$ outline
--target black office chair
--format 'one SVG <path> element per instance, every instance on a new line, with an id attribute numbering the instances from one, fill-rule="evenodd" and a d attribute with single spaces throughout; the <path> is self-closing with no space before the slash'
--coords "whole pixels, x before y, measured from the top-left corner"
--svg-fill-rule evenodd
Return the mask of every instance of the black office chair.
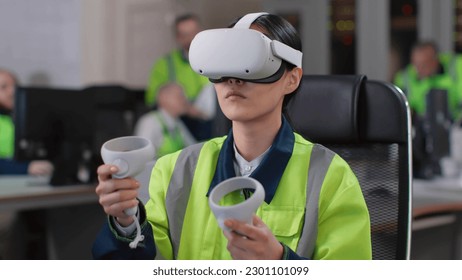
<path id="1" fill-rule="evenodd" d="M 96 112 L 95 121 L 95 129 L 94 142 L 95 150 L 98 151 L 103 143 L 110 139 L 118 137 L 132 135 L 135 123 L 136 96 L 135 93 L 120 85 L 113 85 L 95 85 L 82 89 L 85 94 L 92 95 Z"/>
<path id="2" fill-rule="evenodd" d="M 402 92 L 390 83 L 378 81 L 370 81 L 363 75 L 305 75 L 298 92 L 288 104 L 286 115 L 296 131 L 310 141 L 324 145 L 337 153 L 348 162 L 359 180 L 370 213 L 373 259 L 409 259 L 410 254 L 411 214 L 411 195 L 412 179 L 410 129 L 410 114 L 406 99 Z"/>

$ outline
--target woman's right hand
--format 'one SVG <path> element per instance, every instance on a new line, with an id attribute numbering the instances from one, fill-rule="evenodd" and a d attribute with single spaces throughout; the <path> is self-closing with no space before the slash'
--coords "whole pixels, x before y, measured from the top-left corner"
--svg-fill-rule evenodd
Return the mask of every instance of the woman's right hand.
<path id="1" fill-rule="evenodd" d="M 116 218 L 120 225 L 127 226 L 134 222 L 133 217 L 124 213 L 124 210 L 138 205 L 137 194 L 138 196 L 139 182 L 133 178 L 113 179 L 112 175 L 117 173 L 118 170 L 116 166 L 104 164 L 104 165 L 99 166 L 97 171 L 99 184 L 96 188 L 96 192 L 99 197 L 99 202 L 102 206 L 106 214 L 107 214 Z"/>

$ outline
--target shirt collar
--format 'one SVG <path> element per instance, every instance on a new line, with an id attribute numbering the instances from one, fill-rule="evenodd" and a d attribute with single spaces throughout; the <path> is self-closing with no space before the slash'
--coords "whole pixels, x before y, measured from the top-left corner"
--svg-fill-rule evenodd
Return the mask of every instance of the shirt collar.
<path id="1" fill-rule="evenodd" d="M 165 109 L 161 108 L 158 109 L 159 113 L 160 113 L 165 125 L 166 125 L 168 129 L 173 129 L 175 128 L 177 123 L 177 119 L 173 118 Z"/>
<path id="2" fill-rule="evenodd" d="M 233 145 L 235 160 L 235 171 L 236 175 L 240 175 L 245 177 L 250 175 L 253 171 L 254 169 L 258 167 L 265 155 L 267 154 L 271 147 L 270 147 L 264 152 L 259 156 L 251 161 L 250 162 L 241 156 L 237 149 L 235 144 Z"/>
<path id="3" fill-rule="evenodd" d="M 249 176 L 259 181 L 263 186 L 265 190 L 265 202 L 269 204 L 273 198 L 277 189 L 277 187 L 289 160 L 292 154 L 295 138 L 291 127 L 283 116 L 281 127 L 271 147 L 264 156 L 259 165 Z M 234 161 L 234 144 L 233 135 L 231 130 L 220 151 L 216 168 L 215 173 L 208 191 L 207 196 L 217 184 L 225 180 L 236 176 L 233 163 Z"/>

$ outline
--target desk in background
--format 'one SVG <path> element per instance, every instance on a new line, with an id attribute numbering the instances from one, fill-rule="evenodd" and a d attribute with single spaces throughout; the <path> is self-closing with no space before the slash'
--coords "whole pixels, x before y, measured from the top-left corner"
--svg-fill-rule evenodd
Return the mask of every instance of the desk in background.
<path id="1" fill-rule="evenodd" d="M 430 180 L 414 179 L 413 186 L 413 217 L 411 251 L 411 259 L 462 259 L 462 178 L 457 177 L 451 178 L 440 177 Z"/>
<path id="2" fill-rule="evenodd" d="M 95 185 L 81 185 L 57 187 L 48 186 L 48 178 L 42 178 L 23 176 L 0 176 L 0 211 L 19 211 L 33 217 L 44 218 L 38 222 L 45 228 L 45 252 L 38 255 L 51 259 L 91 259 L 91 248 L 94 238 L 101 227 L 106 217 L 98 202 L 98 198 L 94 191 Z M 461 228 L 462 222 L 461 216 L 462 210 L 462 181 L 458 178 L 438 178 L 431 180 L 414 180 L 413 193 L 413 236 L 411 246 L 411 259 L 462 259 L 462 249 L 461 242 L 462 232 Z M 21 244 L 24 240 L 18 240 Z"/>
<path id="3" fill-rule="evenodd" d="M 0 211 L 24 210 L 44 208 L 49 208 L 61 206 L 66 206 L 97 202 L 97 198 L 94 185 L 75 185 L 54 187 L 48 184 L 49 177 L 14 176 L 0 176 Z"/>
<path id="4" fill-rule="evenodd" d="M 462 211 L 462 177 L 457 177 L 449 178 L 440 177 L 430 180 L 414 179 L 413 184 L 413 216 L 416 217 L 428 214 L 429 212 L 444 211 L 445 209 Z"/>
<path id="5" fill-rule="evenodd" d="M 98 198 L 95 192 L 95 185 L 50 186 L 47 178 L 41 177 L 19 176 L 0 176 L 0 211 L 13 211 L 18 213 L 19 221 L 15 222 L 13 245 L 18 250 L 12 258 L 65 259 L 91 259 L 91 246 L 96 235 L 103 223 L 106 216 L 98 202 Z"/>

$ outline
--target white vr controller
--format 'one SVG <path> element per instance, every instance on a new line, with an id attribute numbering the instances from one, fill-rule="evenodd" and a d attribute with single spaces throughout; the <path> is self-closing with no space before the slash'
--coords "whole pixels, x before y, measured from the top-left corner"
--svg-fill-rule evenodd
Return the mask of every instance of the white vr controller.
<path id="1" fill-rule="evenodd" d="M 253 215 L 264 200 L 265 194 L 263 186 L 255 179 L 248 177 L 233 177 L 222 182 L 215 186 L 209 195 L 209 205 L 216 218 L 221 229 L 225 230 L 229 230 L 224 224 L 225 219 L 235 219 L 251 224 Z M 220 205 L 220 201 L 228 194 L 235 191 L 245 189 L 251 189 L 255 191 L 249 198 L 238 204 L 226 206 Z"/>
<path id="2" fill-rule="evenodd" d="M 253 215 L 264 200 L 265 192 L 261 183 L 254 179 L 249 177 L 233 177 L 222 182 L 213 188 L 209 196 L 209 205 L 217 220 L 220 227 L 224 230 L 229 230 L 224 224 L 224 220 L 232 218 L 251 224 Z M 147 162 L 153 159 L 154 155 L 154 150 L 150 141 L 146 138 L 135 136 L 128 136 L 126 137 L 121 137 L 110 140 L 104 143 L 101 148 L 101 155 L 104 163 L 109 164 L 116 165 L 119 169 L 117 173 L 111 176 L 118 179 L 135 176 L 142 172 Z M 244 201 L 238 204 L 226 206 L 220 205 L 220 201 L 228 194 L 234 191 L 248 189 L 254 190 L 253 195 Z M 137 207 L 133 207 L 124 211 L 127 215 L 136 216 Z M 129 247 L 136 248 L 138 242 L 132 242 Z M 138 223 L 137 224 L 138 235 L 141 235 Z M 143 240 L 142 236 L 137 240 Z"/>
<path id="3" fill-rule="evenodd" d="M 154 150 L 153 146 L 149 140 L 145 138 L 136 136 L 127 136 L 113 139 L 106 142 L 102 145 L 101 154 L 104 163 L 117 166 L 118 172 L 112 175 L 113 178 L 118 178 L 118 179 L 135 176 L 142 172 L 148 162 L 154 159 Z M 137 207 L 124 210 L 126 214 L 132 216 L 136 214 Z"/>
<path id="4" fill-rule="evenodd" d="M 121 137 L 110 140 L 104 143 L 101 148 L 101 155 L 104 163 L 118 166 L 118 172 L 111 177 L 120 179 L 122 178 L 133 177 L 142 172 L 145 167 L 147 162 L 151 161 L 155 157 L 154 148 L 150 140 L 142 137 L 134 136 L 128 136 L 124 137 Z M 136 227 L 136 237 L 129 244 L 130 248 L 135 249 L 140 241 L 144 240 L 144 237 L 141 233 L 141 227 L 138 219 L 136 215 L 138 207 L 135 206 L 124 210 L 125 214 L 133 217 Z"/>

